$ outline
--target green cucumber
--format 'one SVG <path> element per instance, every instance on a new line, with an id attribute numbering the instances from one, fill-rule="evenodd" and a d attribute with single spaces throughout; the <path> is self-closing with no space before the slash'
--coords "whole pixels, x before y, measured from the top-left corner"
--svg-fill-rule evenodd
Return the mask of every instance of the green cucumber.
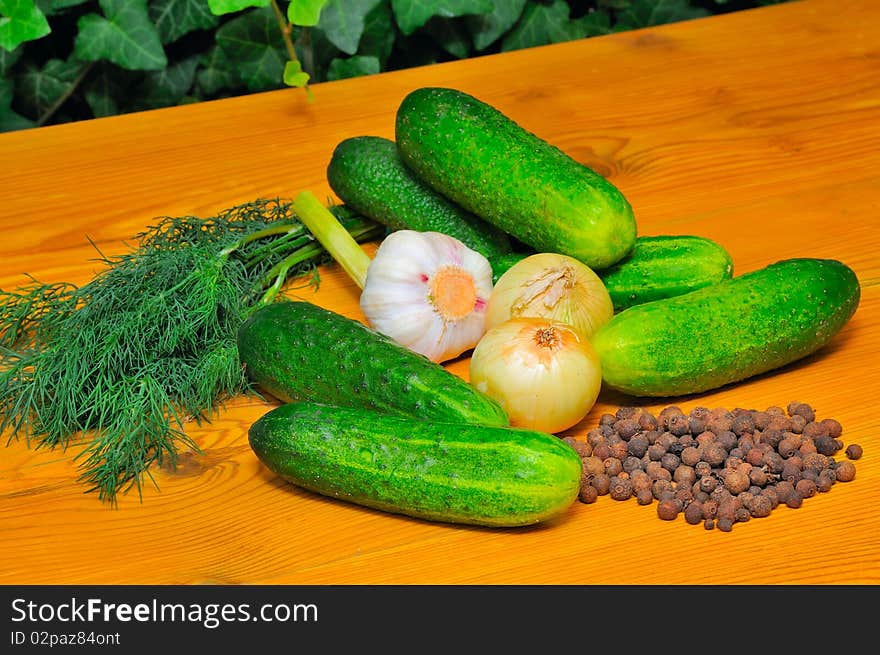
<path id="1" fill-rule="evenodd" d="M 811 354 L 831 340 L 853 315 L 859 303 L 860 285 L 853 270 L 835 259 L 796 258 L 779 261 L 764 268 L 677 296 L 633 306 L 617 314 L 594 334 L 592 344 L 600 360 L 604 382 L 608 387 L 636 396 L 677 396 L 704 392 L 776 369 Z"/>
<path id="2" fill-rule="evenodd" d="M 311 401 L 392 412 L 424 419 L 492 425 L 508 425 L 509 419 L 499 404 L 442 366 L 404 347 L 355 320 L 304 301 L 279 301 L 260 308 L 250 315 L 240 327 L 237 335 L 239 356 L 249 378 L 267 393 L 284 402 Z"/>
<path id="3" fill-rule="evenodd" d="M 378 136 L 359 136 L 345 139 L 336 146 L 327 168 L 328 181 L 335 194 L 348 206 L 393 230 L 408 229 L 419 231 L 436 231 L 452 236 L 488 259 L 511 252 L 511 244 L 507 234 L 460 207 L 428 186 L 402 163 L 395 142 Z"/>
<path id="4" fill-rule="evenodd" d="M 497 283 L 498 279 L 511 267 L 523 259 L 534 253 L 514 252 L 495 256 L 489 260 L 492 271 L 492 281 L 493 285 Z"/>
<path id="5" fill-rule="evenodd" d="M 435 190 L 535 250 L 569 255 L 596 269 L 611 266 L 630 252 L 636 237 L 636 223 L 630 203 L 610 181 L 524 128 L 493 107 L 470 95 L 454 89 L 426 87 L 414 90 L 405 97 L 397 111 L 395 139 L 403 162 Z"/>
<path id="6" fill-rule="evenodd" d="M 631 254 L 611 267 L 597 272 L 607 288 L 616 312 L 638 304 L 679 295 L 731 278 L 733 274 L 732 258 L 722 246 L 708 238 L 686 235 L 662 235 L 658 236 L 638 236 Z"/>
<path id="7" fill-rule="evenodd" d="M 420 419 L 319 403 L 299 402 L 279 406 L 260 417 L 249 429 L 249 443 L 259 460 L 272 471 L 295 485 L 324 495 L 376 509 L 434 521 L 501 527 L 530 525 L 552 518 L 567 509 L 577 497 L 582 469 L 581 460 L 574 449 L 556 436 L 525 429 L 425 421 Z"/>

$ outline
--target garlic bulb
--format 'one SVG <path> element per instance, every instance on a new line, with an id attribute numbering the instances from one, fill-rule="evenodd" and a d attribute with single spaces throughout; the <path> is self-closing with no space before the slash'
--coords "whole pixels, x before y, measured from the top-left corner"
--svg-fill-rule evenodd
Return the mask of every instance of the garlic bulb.
<path id="1" fill-rule="evenodd" d="M 570 325 L 585 339 L 589 339 L 596 330 L 612 318 L 614 310 L 610 295 L 601 278 L 590 268 L 578 260 L 565 255 L 554 253 L 535 253 L 517 262 L 498 279 L 491 294 L 487 315 L 487 331 L 511 318 L 520 317 L 538 317 L 551 319 Z"/>
<path id="2" fill-rule="evenodd" d="M 360 307 L 371 327 L 436 362 L 448 361 L 474 347 L 485 332 L 486 309 L 492 289 L 492 271 L 487 259 L 458 240 L 442 233 L 396 230 L 383 239 L 369 265 L 360 301 Z"/>

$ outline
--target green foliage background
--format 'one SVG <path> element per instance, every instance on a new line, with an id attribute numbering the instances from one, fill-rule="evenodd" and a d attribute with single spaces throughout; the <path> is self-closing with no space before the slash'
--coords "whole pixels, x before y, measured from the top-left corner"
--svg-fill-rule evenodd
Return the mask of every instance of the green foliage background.
<path id="1" fill-rule="evenodd" d="M 294 0 L 286 3 L 267 0 L 0 0 L 0 131 L 9 131 L 294 86 L 298 86 L 571 40 L 783 2 L 788 0 Z"/>

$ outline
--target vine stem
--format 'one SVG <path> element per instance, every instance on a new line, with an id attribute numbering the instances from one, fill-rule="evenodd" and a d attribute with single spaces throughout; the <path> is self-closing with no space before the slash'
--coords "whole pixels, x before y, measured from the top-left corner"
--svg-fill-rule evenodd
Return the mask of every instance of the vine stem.
<path id="1" fill-rule="evenodd" d="M 271 0 L 271 4 L 280 28 L 285 45 L 291 61 L 297 61 L 298 59 L 293 42 L 291 38 L 291 25 L 287 21 L 276 0 Z"/>

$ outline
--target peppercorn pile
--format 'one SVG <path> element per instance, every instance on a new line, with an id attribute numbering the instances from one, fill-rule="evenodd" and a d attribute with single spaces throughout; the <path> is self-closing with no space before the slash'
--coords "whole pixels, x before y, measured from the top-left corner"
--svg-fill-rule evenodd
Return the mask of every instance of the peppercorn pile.
<path id="1" fill-rule="evenodd" d="M 579 501 L 592 504 L 603 494 L 619 501 L 635 498 L 640 505 L 657 504 L 658 518 L 671 521 L 683 514 L 686 523 L 729 532 L 735 523 L 768 516 L 780 504 L 796 509 L 813 494 L 829 491 L 836 482 L 852 481 L 856 475 L 853 460 L 860 458 L 863 450 L 856 443 L 846 447 L 844 460 L 836 456 L 843 448 L 841 423 L 831 418 L 818 419 L 810 404 L 793 401 L 784 408 L 775 405 L 763 410 L 696 407 L 686 414 L 676 405 L 665 407 L 657 415 L 638 407 L 621 407 L 615 414 L 605 413 L 583 439 L 568 436 L 564 439 L 581 454 L 583 465 Z"/>

